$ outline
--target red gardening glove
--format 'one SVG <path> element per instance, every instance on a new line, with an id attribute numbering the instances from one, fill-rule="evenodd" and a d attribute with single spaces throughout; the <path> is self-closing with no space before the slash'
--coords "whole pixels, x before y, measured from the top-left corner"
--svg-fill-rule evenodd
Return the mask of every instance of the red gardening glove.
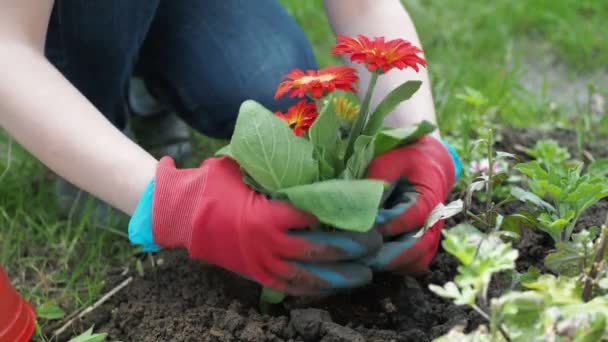
<path id="1" fill-rule="evenodd" d="M 430 212 L 440 203 L 444 202 L 455 181 L 456 175 L 455 169 L 459 162 L 456 156 L 451 154 L 447 147 L 437 139 L 431 136 L 423 136 L 416 143 L 389 151 L 378 157 L 371 163 L 368 169 L 368 178 L 384 180 L 391 183 L 403 178 L 416 189 L 408 190 L 418 192 L 413 196 L 409 195 L 410 201 L 409 207 L 397 208 L 398 214 L 390 216 L 377 225 L 379 231 L 383 234 L 385 242 L 379 252 L 375 255 L 366 259 L 366 264 L 378 271 L 395 271 L 400 273 L 417 274 L 425 271 L 437 250 L 441 234 L 441 230 L 444 224 L 443 220 L 438 222 L 431 227 L 419 239 L 414 236 L 418 229 L 423 226 Z M 399 186 L 396 191 L 400 191 Z"/>
<path id="2" fill-rule="evenodd" d="M 363 233 L 313 232 L 303 229 L 317 222 L 315 217 L 295 209 L 286 202 L 271 201 L 264 195 L 256 192 L 243 182 L 238 163 L 227 157 L 207 159 L 199 168 L 178 170 L 170 157 L 160 159 L 156 174 L 153 199 L 152 228 L 154 241 L 162 247 L 185 247 L 192 258 L 205 260 L 258 282 L 262 285 L 294 295 L 321 294 L 340 288 L 356 287 L 372 281 L 372 270 L 356 260 L 377 250 L 382 242 L 381 234 L 374 231 Z"/>

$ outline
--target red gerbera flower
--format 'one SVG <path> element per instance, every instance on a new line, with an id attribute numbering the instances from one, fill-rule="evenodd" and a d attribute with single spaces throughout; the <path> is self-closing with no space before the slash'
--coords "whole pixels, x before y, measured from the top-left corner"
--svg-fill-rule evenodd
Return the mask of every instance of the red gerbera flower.
<path id="1" fill-rule="evenodd" d="M 318 116 L 318 112 L 315 103 L 306 100 L 302 100 L 295 105 L 289 108 L 287 112 L 283 113 L 278 111 L 274 114 L 287 123 L 296 136 L 301 136 L 310 128 Z"/>
<path id="2" fill-rule="evenodd" d="M 274 98 L 277 99 L 290 91 L 289 97 L 293 97 L 297 96 L 302 97 L 309 92 L 314 98 L 318 99 L 322 97 L 325 91 L 331 92 L 337 89 L 348 91 L 356 92 L 352 85 L 359 80 L 355 68 L 343 66 L 330 66 L 317 71 L 313 70 L 308 70 L 305 72 L 300 69 L 293 70 L 283 77 L 283 81 L 279 84 Z"/>
<path id="3" fill-rule="evenodd" d="M 337 38 L 337 43 L 332 49 L 332 54 L 337 55 L 350 55 L 350 60 L 361 64 L 366 63 L 369 70 L 375 72 L 379 68 L 386 72 L 393 68 L 402 69 L 409 67 L 419 72 L 418 63 L 422 66 L 426 66 L 427 62 L 416 54 L 423 52 L 418 47 L 414 46 L 409 42 L 402 39 L 397 39 L 385 41 L 384 37 L 376 37 L 372 40 L 365 36 L 361 35 L 356 38 L 339 35 Z"/>

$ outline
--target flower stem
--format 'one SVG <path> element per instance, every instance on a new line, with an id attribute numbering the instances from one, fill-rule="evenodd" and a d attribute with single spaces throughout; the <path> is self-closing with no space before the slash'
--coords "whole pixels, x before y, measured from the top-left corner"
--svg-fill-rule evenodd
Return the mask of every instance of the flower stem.
<path id="1" fill-rule="evenodd" d="M 366 95 L 361 105 L 360 110 L 354 125 L 353 125 L 349 135 L 347 147 L 344 160 L 348 160 L 352 154 L 354 149 L 354 144 L 357 138 L 363 130 L 365 124 L 369 115 L 369 107 L 371 100 L 372 94 L 377 82 L 377 80 L 380 74 L 377 72 L 372 72 L 370 80 Z"/>
<path id="2" fill-rule="evenodd" d="M 488 173 L 487 189 L 486 208 L 486 216 L 489 230 L 492 225 L 491 222 L 491 217 L 490 213 L 492 208 L 492 195 L 493 189 L 492 184 L 494 175 L 493 168 L 494 161 L 493 158 L 493 131 L 494 130 L 490 129 L 487 144 L 488 162 L 489 166 Z"/>

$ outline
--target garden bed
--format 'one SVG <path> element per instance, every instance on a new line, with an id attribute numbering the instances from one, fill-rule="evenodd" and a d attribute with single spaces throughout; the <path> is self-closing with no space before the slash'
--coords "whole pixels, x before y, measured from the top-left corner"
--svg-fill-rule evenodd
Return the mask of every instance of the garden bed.
<path id="1" fill-rule="evenodd" d="M 484 321 L 477 313 L 465 306 L 458 306 L 433 294 L 428 288 L 429 283 L 441 285 L 454 278 L 458 264 L 455 258 L 443 251 L 441 247 L 431 266 L 429 273 L 418 278 L 396 276 L 387 274 L 375 276 L 373 284 L 358 290 L 321 299 L 289 299 L 269 315 L 261 315 L 258 310 L 259 286 L 215 267 L 191 260 L 182 251 L 164 251 L 155 256 L 156 261 L 163 261 L 154 268 L 146 269 L 142 277 L 133 271 L 133 282 L 68 330 L 66 334 L 78 333 L 95 324 L 95 330 L 109 333 L 110 340 L 137 341 L 401 341 L 429 341 L 444 334 L 456 325 L 462 325 L 471 330 Z M 539 231 L 524 230 L 523 238 L 515 245 L 520 253 L 517 263 L 518 271 L 523 272 L 531 265 L 543 268 L 543 258 L 553 247 L 553 241 L 548 235 Z M 531 146 L 535 140 L 544 136 L 538 132 L 512 130 L 504 133 L 499 150 L 517 151 L 512 146 Z M 587 227 L 602 224 L 608 211 L 608 201 L 603 201 L 588 209 L 577 225 Z M 571 149 L 574 140 L 570 132 L 557 130 L 552 137 Z M 500 293 L 507 284 L 497 277 L 489 290 L 492 296 Z M 589 152 L 596 157 L 605 157 L 606 150 L 589 147 Z M 108 280 L 108 284 L 116 284 L 124 279 L 125 275 L 117 275 Z M 512 204 L 504 210 L 516 212 L 518 204 Z M 452 227 L 460 218 L 448 220 L 446 227 Z"/>

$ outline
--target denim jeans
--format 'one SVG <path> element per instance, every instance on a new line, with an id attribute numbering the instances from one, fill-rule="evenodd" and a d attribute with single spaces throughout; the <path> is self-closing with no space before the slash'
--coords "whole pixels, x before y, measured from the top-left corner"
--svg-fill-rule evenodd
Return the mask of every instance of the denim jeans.
<path id="1" fill-rule="evenodd" d="M 317 68 L 312 49 L 306 37 L 295 21 L 276 0 L 86 0 L 57 0 L 52 13 L 47 39 L 46 56 L 78 90 L 118 127 L 123 128 L 128 117 L 126 101 L 128 81 L 134 73 L 143 78 L 152 94 L 196 130 L 214 138 L 230 138 L 240 105 L 244 100 L 254 99 L 273 111 L 285 110 L 297 100 L 286 98 L 274 101 L 274 93 L 282 77 L 293 68 L 308 69 Z"/>

